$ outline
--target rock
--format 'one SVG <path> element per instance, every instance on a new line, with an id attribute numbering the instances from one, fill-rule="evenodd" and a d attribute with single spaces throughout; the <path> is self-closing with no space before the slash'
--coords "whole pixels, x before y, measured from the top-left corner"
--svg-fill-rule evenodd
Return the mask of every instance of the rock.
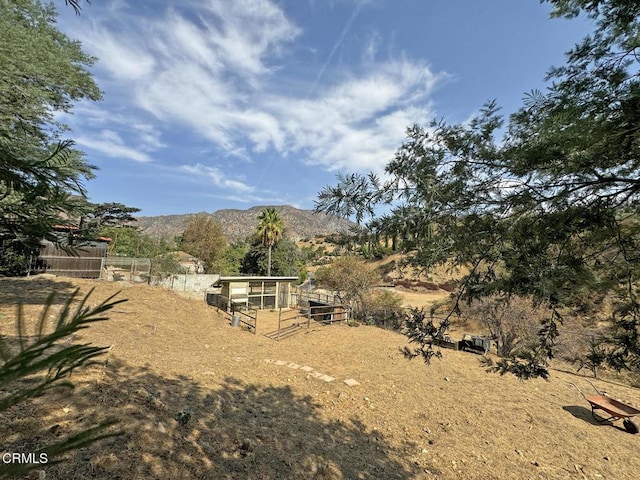
<path id="1" fill-rule="evenodd" d="M 206 441 L 202 441 L 201 443 L 204 451 L 208 454 L 211 455 L 215 455 L 218 453 L 217 452 L 213 446 L 207 442 Z"/>
<path id="2" fill-rule="evenodd" d="M 163 422 L 158 422 L 158 428 L 157 426 L 158 431 L 162 433 L 166 433 L 166 429 L 162 423 Z"/>
<path id="3" fill-rule="evenodd" d="M 356 386 L 360 384 L 359 382 L 358 382 L 354 379 L 347 379 L 343 381 L 345 382 L 344 383 L 350 387 Z"/>
<path id="4" fill-rule="evenodd" d="M 246 438 L 245 438 L 242 443 L 241 447 L 240 447 L 243 451 L 248 452 L 253 451 L 255 444 L 255 443 L 252 439 Z"/>

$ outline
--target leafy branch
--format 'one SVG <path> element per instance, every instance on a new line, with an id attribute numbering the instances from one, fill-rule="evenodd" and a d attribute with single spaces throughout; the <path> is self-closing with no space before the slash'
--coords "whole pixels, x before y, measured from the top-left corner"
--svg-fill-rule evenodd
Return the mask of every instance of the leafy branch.
<path id="1" fill-rule="evenodd" d="M 116 293 L 96 306 L 89 306 L 88 301 L 93 289 L 74 306 L 80 290 L 76 289 L 63 305 L 57 317 L 53 331 L 45 332 L 47 319 L 55 298 L 55 293 L 49 295 L 39 319 L 33 339 L 29 340 L 24 312 L 21 304 L 18 308 L 16 325 L 17 349 L 6 335 L 0 335 L 0 412 L 5 411 L 31 398 L 39 396 L 54 387 L 75 388 L 68 378 L 76 369 L 97 363 L 96 359 L 107 351 L 107 347 L 97 347 L 90 344 L 70 344 L 77 332 L 88 327 L 93 323 L 109 319 L 104 314 L 115 306 L 126 301 L 126 299 L 115 300 Z M 119 435 L 106 430 L 115 423 L 110 421 L 93 427 L 64 440 L 41 449 L 50 457 L 49 465 L 55 463 L 54 458 L 66 452 L 86 446 L 99 440 Z M 21 474 L 35 466 L 13 464 L 4 466 L 0 478 L 7 478 Z"/>
<path id="2" fill-rule="evenodd" d="M 415 343 L 419 346 L 412 348 L 406 346 L 401 350 L 406 358 L 411 359 L 420 356 L 428 366 L 433 358 L 442 358 L 442 354 L 440 350 L 436 348 L 439 340 L 444 340 L 449 327 L 449 322 L 448 317 L 438 323 L 432 316 L 428 319 L 424 309 L 412 308 L 406 319 L 403 334 L 408 337 L 410 343 Z"/>

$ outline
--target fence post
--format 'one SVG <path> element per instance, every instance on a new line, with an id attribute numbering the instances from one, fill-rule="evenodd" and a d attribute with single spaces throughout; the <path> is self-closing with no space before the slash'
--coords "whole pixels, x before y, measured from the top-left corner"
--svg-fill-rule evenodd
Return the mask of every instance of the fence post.
<path id="1" fill-rule="evenodd" d="M 281 328 L 281 321 L 282 307 L 279 308 L 278 326 L 278 331 L 276 340 L 279 341 L 280 332 Z"/>
<path id="2" fill-rule="evenodd" d="M 311 313 L 312 308 L 311 304 L 309 304 L 308 317 L 307 322 L 307 326 L 308 330 L 310 329 Z"/>

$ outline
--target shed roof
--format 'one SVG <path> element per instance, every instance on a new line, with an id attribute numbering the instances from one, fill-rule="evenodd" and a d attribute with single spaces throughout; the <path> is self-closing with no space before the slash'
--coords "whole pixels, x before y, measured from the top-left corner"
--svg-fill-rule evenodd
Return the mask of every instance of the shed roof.
<path id="1" fill-rule="evenodd" d="M 238 282 L 261 281 L 270 281 L 289 282 L 298 280 L 298 276 L 221 276 L 213 285 L 218 285 L 224 282 Z"/>

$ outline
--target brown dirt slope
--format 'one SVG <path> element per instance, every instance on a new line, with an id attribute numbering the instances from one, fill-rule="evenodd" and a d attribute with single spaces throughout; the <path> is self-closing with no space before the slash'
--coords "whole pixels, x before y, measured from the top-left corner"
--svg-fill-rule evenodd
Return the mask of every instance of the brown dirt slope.
<path id="1" fill-rule="evenodd" d="M 123 436 L 67 455 L 62 462 L 47 469 L 46 479 L 92 478 L 103 479 L 463 479 L 636 479 L 640 470 L 639 439 L 618 428 L 593 422 L 587 403 L 567 380 L 590 389 L 584 378 L 555 370 L 549 383 L 541 380 L 524 382 L 487 373 L 479 366 L 479 357 L 469 353 L 444 351 L 445 358 L 430 365 L 405 360 L 399 353 L 405 337 L 373 327 L 320 326 L 278 343 L 233 327 L 203 302 L 190 300 L 156 288 L 76 280 L 0 279 L 0 333 L 12 333 L 16 301 L 26 302 L 26 313 L 37 315 L 48 292 L 54 289 L 64 296 L 78 285 L 84 292 L 95 286 L 91 301 L 96 303 L 120 289 L 129 302 L 116 306 L 109 321 L 88 328 L 75 340 L 113 347 L 105 361 L 75 376 L 76 391 L 51 392 L 3 414 L 0 430 L 3 451 L 29 451 L 106 418 L 117 418 Z M 640 391 L 620 385 L 598 381 L 594 384 L 628 403 L 640 404 Z M 343 380 L 356 379 L 360 384 L 349 388 Z M 336 379 L 330 383 L 317 377 L 320 373 Z M 174 416 L 188 420 L 181 425 Z"/>

